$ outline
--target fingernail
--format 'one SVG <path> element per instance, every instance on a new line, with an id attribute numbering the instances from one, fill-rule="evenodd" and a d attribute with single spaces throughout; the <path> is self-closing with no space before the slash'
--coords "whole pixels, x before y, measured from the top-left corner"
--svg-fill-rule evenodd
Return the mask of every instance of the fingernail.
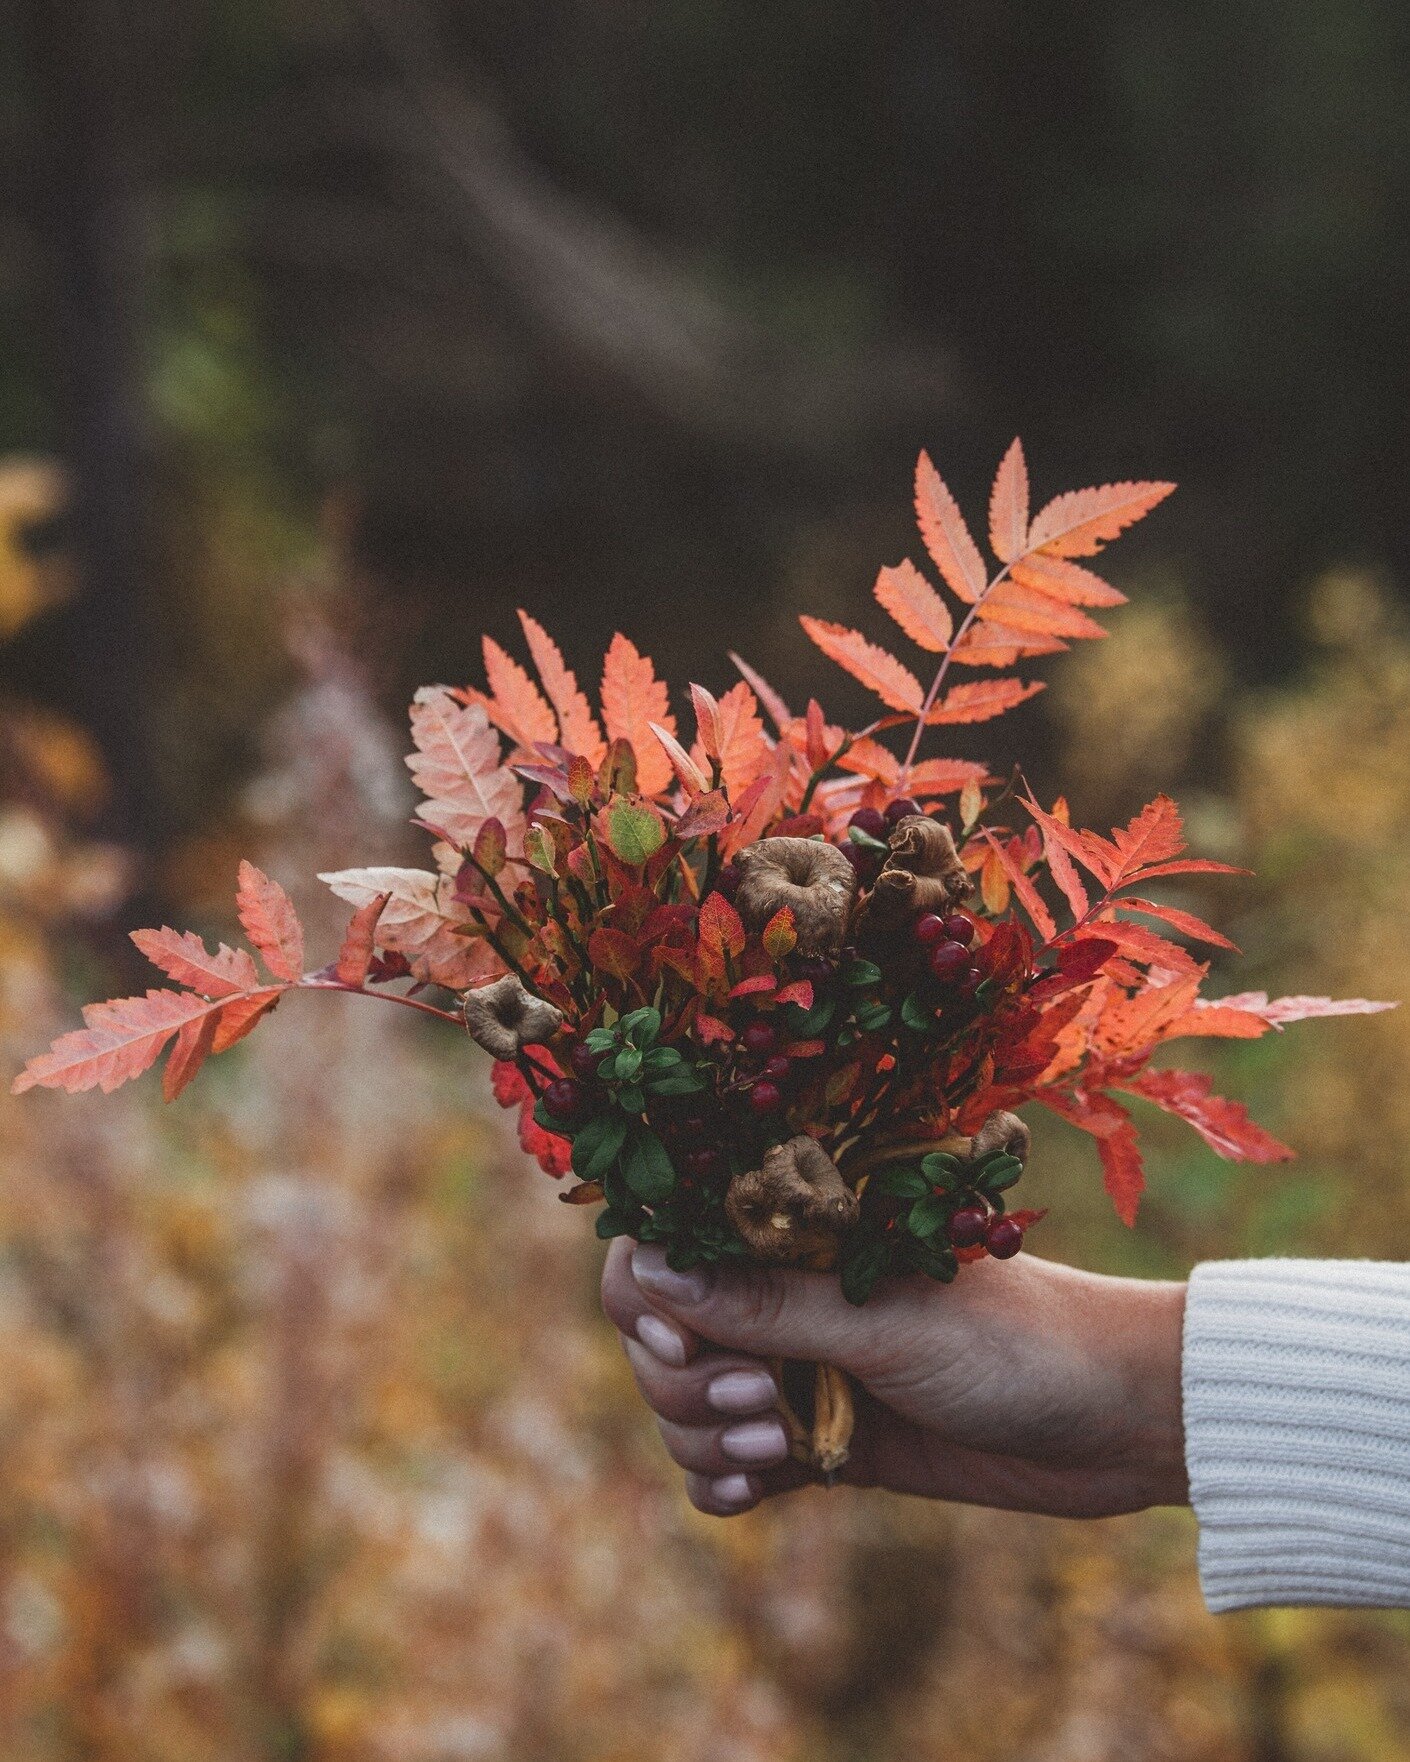
<path id="1" fill-rule="evenodd" d="M 743 1474 L 733 1474 L 712 1481 L 710 1488 L 712 1498 L 719 1506 L 741 1508 L 754 1503 L 754 1492 L 748 1477 Z"/>
<path id="2" fill-rule="evenodd" d="M 767 1418 L 729 1427 L 720 1435 L 720 1446 L 723 1453 L 732 1460 L 753 1465 L 775 1464 L 786 1460 L 788 1453 L 788 1440 L 781 1421 L 775 1418 Z"/>
<path id="3" fill-rule="evenodd" d="M 727 1413 L 751 1413 L 775 1405 L 778 1399 L 778 1390 L 773 1378 L 763 1371 L 738 1370 L 721 1373 L 707 1385 L 707 1400 L 716 1410 Z"/>
<path id="4" fill-rule="evenodd" d="M 687 1362 L 687 1355 L 684 1341 L 678 1332 L 667 1323 L 651 1314 L 643 1314 L 638 1320 L 636 1327 L 637 1338 L 656 1358 L 673 1367 L 683 1367 Z"/>
<path id="5" fill-rule="evenodd" d="M 634 1278 L 642 1290 L 671 1304 L 688 1305 L 702 1302 L 709 1290 L 709 1277 L 701 1271 L 679 1272 L 667 1267 L 664 1250 L 658 1245 L 642 1245 L 633 1252 L 631 1265 Z"/>

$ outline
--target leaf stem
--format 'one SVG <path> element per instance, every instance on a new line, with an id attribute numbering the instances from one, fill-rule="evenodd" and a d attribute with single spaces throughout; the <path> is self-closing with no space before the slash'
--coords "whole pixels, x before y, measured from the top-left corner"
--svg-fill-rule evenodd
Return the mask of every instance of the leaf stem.
<path id="1" fill-rule="evenodd" d="M 361 985 L 354 985 L 335 980 L 312 979 L 305 977 L 290 988 L 334 990 L 357 996 L 362 996 L 403 1006 L 429 1015 L 455 1025 L 460 1025 L 462 1020 L 458 1012 L 448 1011 L 406 995 L 385 991 L 373 990 Z"/>
<path id="2" fill-rule="evenodd" d="M 993 592 L 1008 576 L 1013 562 L 1004 565 L 980 593 L 962 621 L 943 657 L 923 702 L 909 749 L 901 768 L 896 788 L 903 791 L 916 757 L 928 717 L 947 675 L 956 650 L 975 622 L 981 608 Z"/>

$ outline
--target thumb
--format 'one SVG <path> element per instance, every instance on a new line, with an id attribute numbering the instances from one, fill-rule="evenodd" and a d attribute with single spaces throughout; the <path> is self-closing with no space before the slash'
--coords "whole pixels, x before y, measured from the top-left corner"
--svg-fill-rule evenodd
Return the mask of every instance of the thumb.
<path id="1" fill-rule="evenodd" d="M 683 1273 L 668 1268 L 663 1248 L 643 1244 L 634 1250 L 631 1263 L 634 1280 L 654 1308 L 667 1312 L 716 1345 L 758 1356 L 822 1361 L 855 1370 L 873 1331 L 872 1321 L 843 1298 L 836 1274 L 770 1267 L 700 1267 Z"/>

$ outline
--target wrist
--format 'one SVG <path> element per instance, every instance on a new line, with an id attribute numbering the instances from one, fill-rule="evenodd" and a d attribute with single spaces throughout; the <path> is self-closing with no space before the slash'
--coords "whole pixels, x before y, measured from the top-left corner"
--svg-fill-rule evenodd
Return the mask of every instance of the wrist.
<path id="1" fill-rule="evenodd" d="M 1141 1505 L 1188 1504 L 1189 1488 L 1186 1467 L 1181 1373 L 1186 1286 L 1184 1282 L 1122 1280 L 1121 1312 L 1111 1318 L 1115 1326 L 1124 1409 L 1119 1455 Z"/>

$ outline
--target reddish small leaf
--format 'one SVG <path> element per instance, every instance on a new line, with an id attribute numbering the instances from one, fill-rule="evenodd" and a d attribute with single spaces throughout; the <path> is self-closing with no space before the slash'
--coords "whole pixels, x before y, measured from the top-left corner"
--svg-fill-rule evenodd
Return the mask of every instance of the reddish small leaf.
<path id="1" fill-rule="evenodd" d="M 186 1022 L 179 1030 L 163 1071 L 163 1095 L 166 1102 L 173 1102 L 196 1075 L 212 1049 L 218 1024 L 218 1012 L 211 1012 L 195 1020 Z"/>
<path id="2" fill-rule="evenodd" d="M 505 828 L 497 818 L 491 817 L 482 824 L 475 835 L 473 854 L 476 866 L 488 876 L 497 877 L 505 866 L 507 858 L 507 840 Z"/>
<path id="3" fill-rule="evenodd" d="M 335 965 L 336 976 L 343 984 L 362 987 L 366 982 L 374 955 L 377 924 L 391 895 L 383 892 L 357 909 L 349 922 Z"/>
<path id="4" fill-rule="evenodd" d="M 283 888 L 248 861 L 242 861 L 239 868 L 237 907 L 241 923 L 250 941 L 263 957 L 268 970 L 277 978 L 293 982 L 302 976 L 303 968 L 303 932 L 291 900 Z"/>
<path id="5" fill-rule="evenodd" d="M 707 758 L 718 763 L 722 755 L 724 737 L 720 719 L 720 705 L 715 696 L 702 686 L 692 683 L 689 688 L 696 719 L 698 741 Z"/>
<path id="6" fill-rule="evenodd" d="M 941 653 L 949 646 L 954 630 L 953 616 L 938 593 L 908 559 L 893 567 L 883 567 L 878 574 L 874 589 L 875 598 L 913 642 L 927 651 Z"/>
<path id="7" fill-rule="evenodd" d="M 1128 526 L 1139 520 L 1175 489 L 1173 482 L 1124 482 L 1063 494 L 1050 501 L 1035 517 L 1027 540 L 1030 547 L 1060 557 L 1092 556 Z"/>
<path id="8" fill-rule="evenodd" d="M 674 831 L 678 840 L 711 836 L 721 831 L 729 818 L 729 804 L 722 791 L 713 791 L 695 798 L 675 822 Z"/>
<path id="9" fill-rule="evenodd" d="M 650 730 L 663 749 L 677 776 L 693 797 L 709 791 L 709 780 L 673 734 L 656 723 L 650 723 Z"/>
<path id="10" fill-rule="evenodd" d="M 581 1182 L 566 1190 L 559 1193 L 558 1197 L 561 1202 L 572 1205 L 583 1205 L 601 1202 L 605 1196 L 601 1181 Z"/>
<path id="11" fill-rule="evenodd" d="M 774 914 L 765 926 L 761 937 L 765 951 L 774 962 L 779 962 L 792 952 L 798 941 L 795 917 L 792 908 L 785 905 Z"/>
<path id="12" fill-rule="evenodd" d="M 813 1007 L 815 996 L 813 982 L 806 980 L 796 980 L 782 987 L 777 993 L 774 1000 L 778 1007 L 794 1003 L 805 1012 Z"/>
<path id="13" fill-rule="evenodd" d="M 619 930 L 604 927 L 594 930 L 588 942 L 588 955 L 594 967 L 623 983 L 632 976 L 641 958 L 642 950 L 634 939 Z"/>
<path id="14" fill-rule="evenodd" d="M 1212 1094 L 1212 1081 L 1206 1074 L 1165 1069 L 1157 1071 L 1146 1070 L 1118 1085 L 1124 1091 L 1141 1096 L 1189 1123 L 1212 1149 L 1227 1160 L 1267 1164 L 1291 1160 L 1295 1152 L 1251 1120 L 1243 1104 Z"/>
<path id="15" fill-rule="evenodd" d="M 131 939 L 142 953 L 169 978 L 209 998 L 230 996 L 256 988 L 260 982 L 258 971 L 248 952 L 221 944 L 214 954 L 207 950 L 201 938 L 192 932 L 182 933 L 165 926 L 158 930 L 138 930 L 131 933 Z"/>
<path id="16" fill-rule="evenodd" d="M 728 657 L 751 688 L 779 731 L 793 719 L 787 704 L 765 679 L 736 653 L 731 650 Z"/>

